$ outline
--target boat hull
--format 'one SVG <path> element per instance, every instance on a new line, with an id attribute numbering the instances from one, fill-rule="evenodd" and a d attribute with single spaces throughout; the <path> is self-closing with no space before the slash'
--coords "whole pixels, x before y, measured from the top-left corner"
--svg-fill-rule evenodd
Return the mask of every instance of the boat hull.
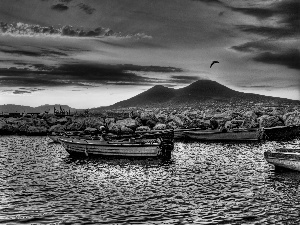
<path id="1" fill-rule="evenodd" d="M 61 137 L 59 136 L 55 136 L 49 135 L 51 136 L 47 136 L 55 143 L 60 143 L 59 138 Z"/>
<path id="2" fill-rule="evenodd" d="M 286 150 L 282 151 L 272 152 L 268 151 L 264 153 L 264 156 L 267 162 L 274 165 L 276 169 L 277 168 L 282 168 L 291 170 L 295 170 L 300 172 L 300 150 L 296 151 L 292 149 L 290 150 L 284 149 Z"/>
<path id="3" fill-rule="evenodd" d="M 194 140 L 207 141 L 258 141 L 261 139 L 261 135 L 259 131 L 255 130 L 256 131 L 240 131 L 236 132 L 232 131 L 225 132 L 213 131 L 188 131 L 184 132 L 187 138 Z"/>
<path id="4" fill-rule="evenodd" d="M 290 140 L 292 139 L 300 136 L 300 125 L 293 125 L 289 126 L 280 126 L 268 128 L 264 128 L 264 138 L 267 140 L 273 141 L 274 140 Z"/>
<path id="5" fill-rule="evenodd" d="M 159 143 L 133 143 L 125 142 L 121 143 L 115 142 L 110 142 L 95 140 L 84 140 L 68 138 L 60 138 L 59 140 L 67 152 L 71 155 L 99 156 L 127 157 L 164 157 L 168 155 L 163 151 Z"/>

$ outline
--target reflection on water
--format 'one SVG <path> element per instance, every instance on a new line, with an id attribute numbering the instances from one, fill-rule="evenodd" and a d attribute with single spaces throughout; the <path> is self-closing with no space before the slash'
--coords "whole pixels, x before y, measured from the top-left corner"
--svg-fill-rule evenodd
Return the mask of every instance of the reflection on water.
<path id="1" fill-rule="evenodd" d="M 26 137 L 9 136 L 0 138 L 0 223 L 39 223 L 98 223 L 191 224 L 195 223 L 204 224 L 271 224 L 278 223 L 297 224 L 300 220 L 300 192 L 299 188 L 300 172 L 276 172 L 272 166 L 266 163 L 263 157 L 263 152 L 269 148 L 284 146 L 288 144 L 283 142 L 251 143 L 176 143 L 172 160 L 166 161 L 155 159 L 112 159 L 72 158 L 64 150 L 61 145 L 53 143 L 49 144 L 50 139 L 43 137 Z"/>

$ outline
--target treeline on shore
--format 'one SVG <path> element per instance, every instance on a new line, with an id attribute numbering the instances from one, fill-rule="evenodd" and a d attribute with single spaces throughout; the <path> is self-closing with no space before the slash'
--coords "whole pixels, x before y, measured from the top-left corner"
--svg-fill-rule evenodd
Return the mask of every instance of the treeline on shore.
<path id="1" fill-rule="evenodd" d="M 70 131 L 83 131 L 86 133 L 100 133 L 104 128 L 107 132 L 115 134 L 130 134 L 139 131 L 161 130 L 170 129 L 190 128 L 213 129 L 221 128 L 229 129 L 234 127 L 247 128 L 272 127 L 279 126 L 300 125 L 300 113 L 297 109 L 289 110 L 281 108 L 260 108 L 242 112 L 238 112 L 231 110 L 224 111 L 216 110 L 213 113 L 206 111 L 187 109 L 189 110 L 168 110 L 158 109 L 148 110 L 150 109 L 131 111 L 129 118 L 121 118 L 115 117 L 111 114 L 102 113 L 101 115 L 82 115 L 59 117 L 52 114 L 44 114 L 39 116 L 35 115 L 25 115 L 19 118 L 0 118 L 0 135 L 10 135 L 14 134 L 21 135 L 46 135 L 54 132 L 56 133 Z"/>

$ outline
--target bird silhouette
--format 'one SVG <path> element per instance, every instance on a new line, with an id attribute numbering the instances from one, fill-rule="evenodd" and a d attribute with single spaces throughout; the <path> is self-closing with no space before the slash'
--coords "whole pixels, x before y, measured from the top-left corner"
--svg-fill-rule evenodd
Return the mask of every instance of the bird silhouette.
<path id="1" fill-rule="evenodd" d="M 218 61 L 213 61 L 210 66 L 210 68 L 214 65 L 212 64 L 219 63 Z"/>

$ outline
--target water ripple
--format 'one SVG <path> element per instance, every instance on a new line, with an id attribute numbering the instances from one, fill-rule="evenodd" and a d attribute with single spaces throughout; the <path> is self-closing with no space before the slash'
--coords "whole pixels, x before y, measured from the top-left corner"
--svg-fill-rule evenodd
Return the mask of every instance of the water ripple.
<path id="1" fill-rule="evenodd" d="M 276 147 L 286 146 L 294 143 L 282 142 L 250 143 L 206 143 L 176 142 L 172 160 L 166 161 L 155 159 L 136 160 L 130 159 L 113 159 L 71 158 L 59 144 L 51 143 L 47 137 L 31 137 L 5 136 L 0 138 L 0 223 L 12 224 L 19 223 L 34 224 L 65 223 L 104 223 L 126 224 L 130 223 L 145 224 L 270 224 L 278 223 L 293 224 L 300 223 L 300 173 L 294 172 L 287 172 L 281 173 L 275 172 L 273 167 L 265 162 L 263 155 L 263 151 Z"/>

